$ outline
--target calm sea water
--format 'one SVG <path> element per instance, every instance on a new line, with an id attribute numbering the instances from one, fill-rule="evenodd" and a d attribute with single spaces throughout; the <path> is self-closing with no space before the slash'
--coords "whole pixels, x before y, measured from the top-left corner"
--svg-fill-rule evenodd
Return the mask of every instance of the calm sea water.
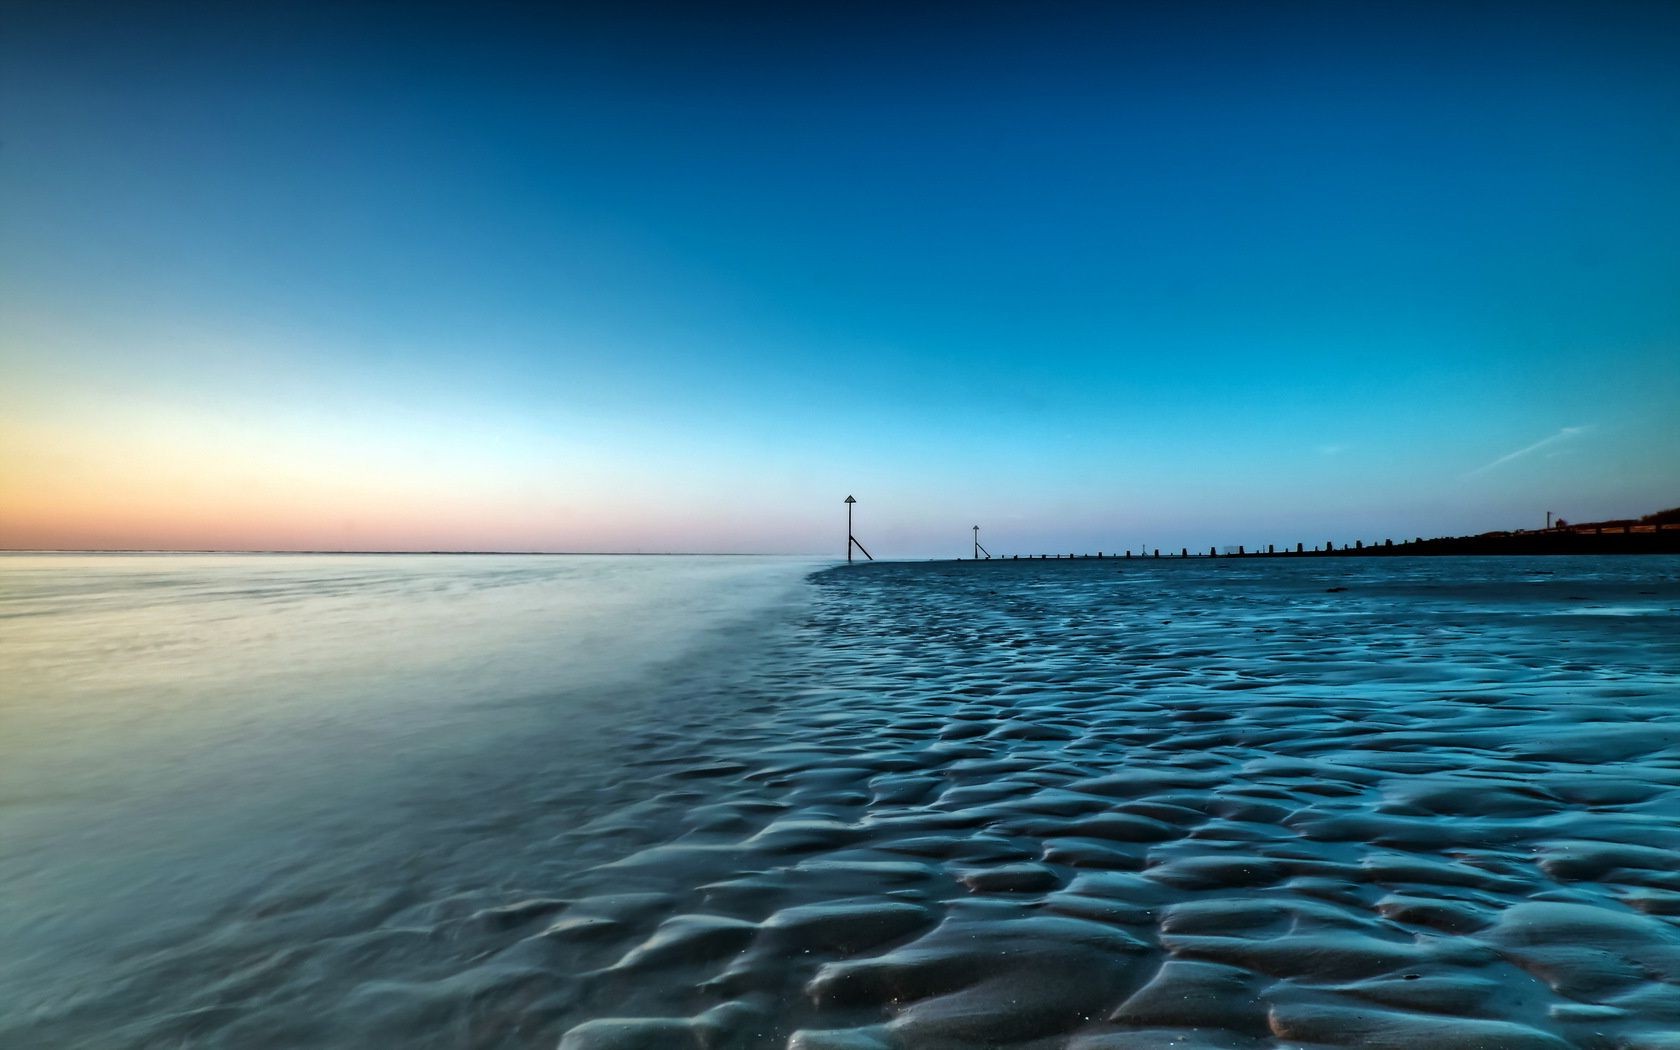
<path id="1" fill-rule="evenodd" d="M 116 1028 L 170 1004 L 111 999 L 112 985 L 146 966 L 148 955 L 218 916 L 244 914 L 251 900 L 301 870 L 318 890 L 353 898 L 371 870 L 391 874 L 424 852 L 495 848 L 479 821 L 523 821 L 530 800 L 506 794 L 540 782 L 543 792 L 591 791 L 601 780 L 591 749 L 636 707 L 683 699 L 686 680 L 718 674 L 797 594 L 810 560 L 722 557 L 168 555 L 44 555 L 0 554 L 0 1011 L 0 1026 L 30 1012 L 75 1014 L 85 998 Z M 460 864 L 425 861 L 428 878 Z"/>

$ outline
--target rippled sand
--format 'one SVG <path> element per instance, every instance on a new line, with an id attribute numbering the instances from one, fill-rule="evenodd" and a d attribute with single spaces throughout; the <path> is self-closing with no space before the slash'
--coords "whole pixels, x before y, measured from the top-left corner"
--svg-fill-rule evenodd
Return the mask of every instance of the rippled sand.
<path id="1" fill-rule="evenodd" d="M 282 887 L 135 968 L 127 989 L 170 1001 L 162 1016 L 110 1030 L 143 1045 L 337 1045 L 862 1050 L 997 1046 L 1099 1048 L 1680 1048 L 1680 558 L 1281 563 L 1100 561 L 866 566 L 818 573 L 804 618 L 721 687 L 695 681 L 688 704 L 627 711 L 618 739 L 593 751 L 599 768 L 564 792 L 528 780 L 483 797 L 481 843 L 525 843 L 469 856 L 481 873 L 441 897 L 372 864 L 358 884 L 313 897 Z M 71 1033 L 72 1009 L 35 1032 Z"/>

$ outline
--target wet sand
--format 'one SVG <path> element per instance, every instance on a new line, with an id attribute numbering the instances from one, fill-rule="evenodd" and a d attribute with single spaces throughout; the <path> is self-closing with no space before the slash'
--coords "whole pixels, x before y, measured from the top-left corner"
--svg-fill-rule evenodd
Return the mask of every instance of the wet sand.
<path id="1" fill-rule="evenodd" d="M 554 923 L 533 923 L 532 938 L 598 938 L 588 1011 L 686 1020 L 589 1021 L 568 1032 L 565 1048 L 712 1044 L 713 1037 L 803 1048 L 1019 1046 L 1124 1047 L 1349 1046 L 1411 1048 L 1673 1047 L 1680 1044 L 1680 622 L 1674 560 L 1620 566 L 1465 562 L 1345 571 L 1095 565 L 892 567 L 828 575 L 805 642 L 820 653 L 815 666 L 781 686 L 752 737 L 717 747 L 717 764 L 677 769 L 713 783 L 689 793 L 685 835 L 625 855 Z M 657 923 L 616 912 L 618 891 L 661 894 Z M 698 886 L 672 894 L 671 875 L 682 870 Z"/>
<path id="2" fill-rule="evenodd" d="M 174 1000 L 168 1016 L 118 1030 L 136 1045 L 354 1045 L 853 1050 L 989 1047 L 1152 1048 L 1364 1047 L 1415 1050 L 1671 1050 L 1680 1046 L 1680 559 L 1444 559 L 1296 564 L 1220 562 L 872 565 L 817 573 L 805 611 L 722 677 L 676 684 L 685 702 L 626 709 L 614 738 L 588 744 L 597 764 L 562 790 L 519 776 L 476 796 L 476 845 L 449 856 L 478 877 L 400 882 L 374 863 L 329 906 L 283 882 L 133 973 L 132 983 Z M 41 1021 L 37 1033 L 74 1033 L 74 1009 Z"/>

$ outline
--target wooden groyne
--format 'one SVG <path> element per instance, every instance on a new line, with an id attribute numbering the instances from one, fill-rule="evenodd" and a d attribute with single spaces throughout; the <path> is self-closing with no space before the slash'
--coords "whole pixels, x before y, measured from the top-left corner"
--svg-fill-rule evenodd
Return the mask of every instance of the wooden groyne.
<path id="1" fill-rule="evenodd" d="M 980 561 L 1063 560 L 1096 559 L 1115 560 L 1217 558 L 1278 558 L 1485 555 L 1680 554 L 1680 523 L 1583 526 L 1426 539 L 1341 542 L 1330 541 L 1310 546 L 1304 542 L 1281 546 L 1270 544 L 1250 550 L 1246 545 L 1193 551 L 1182 546 L 1178 552 L 1153 548 L 1115 552 L 1075 553 L 1003 554 Z"/>

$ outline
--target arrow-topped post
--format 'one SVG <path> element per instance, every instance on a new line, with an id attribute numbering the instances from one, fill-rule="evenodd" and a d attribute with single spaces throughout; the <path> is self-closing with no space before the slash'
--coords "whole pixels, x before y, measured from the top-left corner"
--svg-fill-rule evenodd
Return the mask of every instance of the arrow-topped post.
<path id="1" fill-rule="evenodd" d="M 847 507 L 848 521 L 847 530 L 848 534 L 847 541 L 847 559 L 850 564 L 853 559 L 852 550 L 854 542 L 853 535 L 853 507 L 857 501 L 849 494 L 844 501 Z"/>
<path id="2" fill-rule="evenodd" d="M 845 500 L 847 507 L 848 520 L 847 559 L 848 563 L 853 562 L 853 547 L 865 554 L 866 558 L 872 561 L 872 557 L 864 546 L 856 540 L 852 532 L 852 525 L 853 505 L 857 502 L 854 497 L 848 495 Z"/>

